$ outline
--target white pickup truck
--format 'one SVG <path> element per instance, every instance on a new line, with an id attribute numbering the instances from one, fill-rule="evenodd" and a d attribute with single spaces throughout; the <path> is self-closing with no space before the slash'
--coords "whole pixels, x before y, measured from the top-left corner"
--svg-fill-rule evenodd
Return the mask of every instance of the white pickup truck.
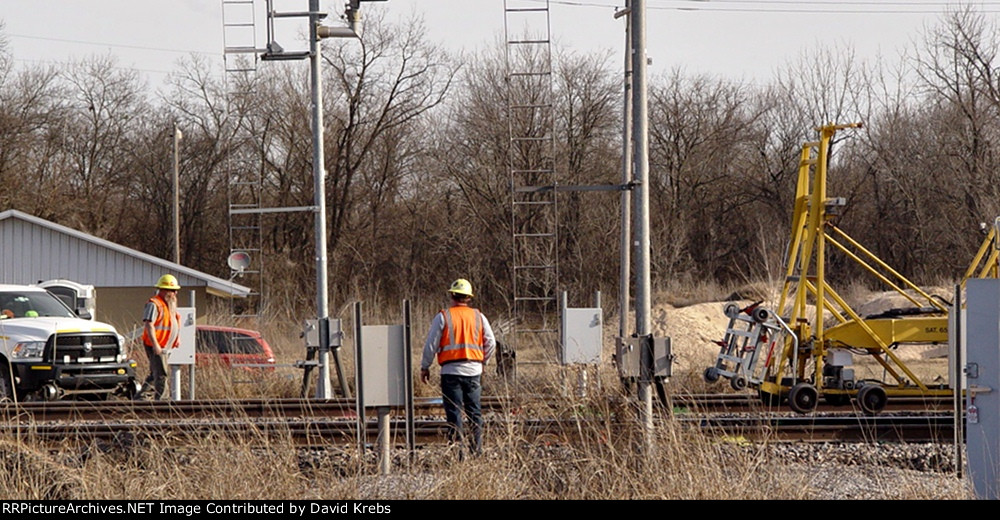
<path id="1" fill-rule="evenodd" d="M 127 358 L 122 339 L 116 330 L 110 325 L 79 316 L 59 299 L 41 287 L 33 286 L 0 284 L 0 400 L 18 399 L 31 400 L 55 400 L 70 396 L 101 399 L 113 394 L 131 398 L 139 389 L 134 361 Z"/>

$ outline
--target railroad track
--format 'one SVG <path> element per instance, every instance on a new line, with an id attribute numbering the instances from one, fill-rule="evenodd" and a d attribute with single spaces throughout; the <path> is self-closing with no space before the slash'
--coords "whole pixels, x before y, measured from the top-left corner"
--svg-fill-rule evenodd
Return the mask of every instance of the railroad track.
<path id="1" fill-rule="evenodd" d="M 254 421 L 232 420 L 228 421 L 171 422 L 158 421 L 74 423 L 42 423 L 27 425 L 5 425 L 0 428 L 4 435 L 45 442 L 88 444 L 96 441 L 131 444 L 146 439 L 162 439 L 181 444 L 216 436 L 232 437 L 254 443 L 288 441 L 301 446 L 340 446 L 356 442 L 356 423 L 351 421 L 308 420 Z M 791 417 L 713 418 L 683 417 L 674 419 L 680 427 L 699 430 L 731 442 L 788 441 L 827 442 L 862 442 L 951 443 L 954 437 L 953 417 L 941 415 L 922 416 L 836 417 Z M 554 444 L 569 442 L 584 434 L 599 438 L 602 427 L 620 425 L 590 420 L 525 419 L 508 421 L 487 421 L 486 432 L 512 430 L 522 442 Z M 448 425 L 442 420 L 416 420 L 414 424 L 414 439 L 419 444 L 444 443 Z M 405 421 L 393 420 L 389 423 L 392 444 L 405 445 Z M 379 426 L 370 420 L 366 425 L 366 440 L 374 443 Z"/>
<path id="2" fill-rule="evenodd" d="M 276 398 L 266 399 L 172 401 L 80 401 L 30 402 L 0 405 L 0 417 L 9 422 L 13 420 L 52 421 L 127 419 L 239 417 L 254 418 L 275 417 L 356 417 L 355 403 L 353 399 L 337 398 L 325 400 Z M 783 412 L 788 410 L 786 406 L 767 406 L 754 396 L 743 394 L 678 394 L 670 397 L 669 402 L 674 412 L 706 414 Z M 482 403 L 484 411 L 517 413 L 522 410 L 555 410 L 566 407 L 569 399 L 561 398 L 526 397 L 517 399 L 483 396 Z M 885 414 L 897 411 L 947 412 L 952 409 L 952 399 L 936 397 L 895 397 L 890 399 Z M 419 416 L 442 415 L 441 398 L 417 397 L 414 401 L 414 413 Z M 843 406 L 831 406 L 824 403 L 817 408 L 817 414 L 856 411 L 850 404 Z"/>
<path id="3" fill-rule="evenodd" d="M 168 438 L 180 442 L 216 434 L 256 441 L 282 438 L 304 446 L 319 446 L 357 442 L 357 419 L 352 400 L 263 399 L 259 400 L 151 402 L 137 401 L 27 403 L 0 408 L 0 436 L 36 439 L 48 443 L 131 442 L 146 437 Z M 726 394 L 678 396 L 672 399 L 672 413 L 660 413 L 656 421 L 738 441 L 951 442 L 954 435 L 952 413 L 935 410 L 945 403 L 903 402 L 899 410 L 908 407 L 919 411 L 889 412 L 874 417 L 855 413 L 849 406 L 805 416 L 764 408 L 760 402 L 747 396 Z M 513 403 L 509 399 L 483 398 L 488 431 L 512 430 L 525 442 L 565 442 L 576 436 L 622 426 L 627 419 L 594 415 L 555 419 L 538 416 L 552 403 L 540 398 Z M 444 442 L 447 426 L 441 416 L 440 398 L 418 398 L 414 404 L 413 434 L 417 444 Z M 406 422 L 398 410 L 389 422 L 393 443 L 405 445 Z M 366 412 L 365 437 L 373 442 L 378 430 L 374 412 Z"/>

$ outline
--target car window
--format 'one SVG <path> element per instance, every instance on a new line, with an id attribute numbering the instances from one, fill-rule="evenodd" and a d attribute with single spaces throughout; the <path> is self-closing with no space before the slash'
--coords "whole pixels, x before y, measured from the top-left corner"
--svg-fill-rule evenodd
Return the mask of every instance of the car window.
<path id="1" fill-rule="evenodd" d="M 233 333 L 231 337 L 232 345 L 232 352 L 242 354 L 261 354 L 263 351 L 256 338 L 240 333 Z"/>
<path id="2" fill-rule="evenodd" d="M 263 354 L 264 350 L 257 338 L 246 334 L 232 331 L 221 331 L 201 329 L 196 329 L 197 352 L 212 354 Z"/>
<path id="3" fill-rule="evenodd" d="M 65 317 L 76 318 L 75 313 L 49 292 L 41 291 L 26 291 L 24 292 L 6 292 L 0 293 L 0 311 L 9 318 L 14 317 L 38 316 L 47 317 Z"/>
<path id="4" fill-rule="evenodd" d="M 196 350 L 203 353 L 216 354 L 222 352 L 226 352 L 225 338 L 220 332 L 216 331 L 200 329 L 195 331 L 197 340 Z"/>

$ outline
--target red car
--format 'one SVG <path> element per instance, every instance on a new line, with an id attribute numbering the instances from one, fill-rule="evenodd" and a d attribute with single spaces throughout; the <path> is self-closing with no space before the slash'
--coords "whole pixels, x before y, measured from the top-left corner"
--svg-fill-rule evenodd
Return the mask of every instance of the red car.
<path id="1" fill-rule="evenodd" d="M 258 331 L 222 326 L 196 325 L 196 364 L 201 365 L 217 363 L 227 367 L 251 370 L 256 369 L 267 369 L 274 370 L 275 358 L 270 346 Z"/>

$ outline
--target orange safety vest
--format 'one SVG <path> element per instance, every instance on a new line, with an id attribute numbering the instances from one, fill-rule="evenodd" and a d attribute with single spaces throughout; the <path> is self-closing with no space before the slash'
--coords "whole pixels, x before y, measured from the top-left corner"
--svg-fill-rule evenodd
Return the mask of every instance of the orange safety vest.
<path id="1" fill-rule="evenodd" d="M 437 358 L 438 364 L 443 365 L 451 362 L 466 361 L 484 362 L 484 348 L 483 321 L 482 314 L 476 309 L 465 306 L 454 306 L 441 311 L 445 321 L 441 337 Z"/>
<path id="2" fill-rule="evenodd" d="M 155 304 L 157 308 L 157 317 L 153 323 L 157 344 L 164 348 L 168 348 L 165 343 L 170 339 L 172 325 L 180 326 L 180 313 L 170 316 L 168 305 L 158 295 L 154 295 L 149 301 Z M 144 328 L 142 337 L 144 345 L 152 347 L 152 343 L 148 335 L 148 331 Z M 174 348 L 178 346 L 179 342 L 179 333 L 173 344 L 169 348 Z"/>

